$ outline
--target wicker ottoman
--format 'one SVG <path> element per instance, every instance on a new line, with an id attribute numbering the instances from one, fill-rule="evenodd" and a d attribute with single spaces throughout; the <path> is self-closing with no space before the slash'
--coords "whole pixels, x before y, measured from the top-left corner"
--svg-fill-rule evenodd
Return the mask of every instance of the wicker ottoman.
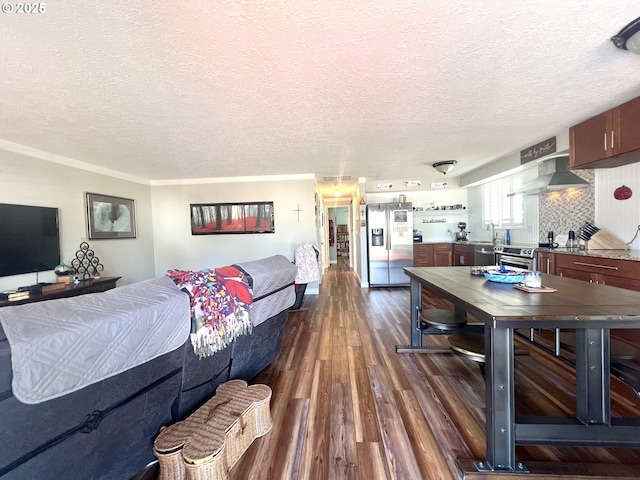
<path id="1" fill-rule="evenodd" d="M 255 439 L 268 433 L 272 427 L 270 408 L 271 389 L 265 385 L 256 385 L 248 386 L 244 380 L 232 380 L 217 387 L 216 395 L 185 420 L 162 430 L 154 442 L 154 453 L 159 461 L 159 480 L 212 480 L 227 479 L 229 471 Z"/>

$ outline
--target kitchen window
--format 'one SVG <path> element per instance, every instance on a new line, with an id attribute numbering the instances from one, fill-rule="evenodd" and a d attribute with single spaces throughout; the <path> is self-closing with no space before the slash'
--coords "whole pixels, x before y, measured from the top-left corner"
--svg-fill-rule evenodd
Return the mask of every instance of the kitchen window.
<path id="1" fill-rule="evenodd" d="M 496 228 L 525 228 L 524 207 L 524 195 L 506 196 L 510 193 L 523 186 L 523 178 L 519 175 L 509 177 L 504 178 L 484 184 L 482 192 L 483 204 L 483 222 L 485 226 L 493 223 Z"/>

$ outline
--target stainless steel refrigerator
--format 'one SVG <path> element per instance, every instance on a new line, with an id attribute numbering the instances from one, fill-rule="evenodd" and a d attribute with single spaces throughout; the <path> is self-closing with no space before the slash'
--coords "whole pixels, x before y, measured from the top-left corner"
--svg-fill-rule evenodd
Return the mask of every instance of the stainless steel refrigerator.
<path id="1" fill-rule="evenodd" d="M 369 204 L 367 208 L 368 273 L 370 287 L 381 286 L 409 285 L 410 281 L 408 276 L 404 273 L 403 268 L 413 266 L 413 220 L 412 203 L 397 203 Z"/>

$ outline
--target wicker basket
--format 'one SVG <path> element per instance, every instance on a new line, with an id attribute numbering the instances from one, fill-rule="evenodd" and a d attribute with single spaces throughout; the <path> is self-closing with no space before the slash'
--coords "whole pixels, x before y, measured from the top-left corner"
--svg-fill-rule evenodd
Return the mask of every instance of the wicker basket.
<path id="1" fill-rule="evenodd" d="M 257 385 L 247 386 L 247 382 L 240 380 L 232 380 L 219 386 L 214 397 L 207 402 L 183 422 L 179 422 L 161 432 L 154 443 L 154 452 L 159 460 L 160 471 L 159 480 L 210 480 L 227 479 L 227 473 L 234 465 L 255 439 L 268 433 L 272 427 L 272 422 L 269 406 L 272 390 L 266 385 Z"/>

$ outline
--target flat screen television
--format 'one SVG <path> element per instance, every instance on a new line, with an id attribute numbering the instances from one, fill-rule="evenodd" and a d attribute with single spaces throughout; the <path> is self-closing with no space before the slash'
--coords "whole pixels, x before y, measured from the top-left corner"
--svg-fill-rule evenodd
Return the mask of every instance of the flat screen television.
<path id="1" fill-rule="evenodd" d="M 47 207 L 5 204 L 0 203 L 0 277 L 43 271 L 52 270 L 60 263 L 60 250 L 58 220 L 58 209 Z"/>

